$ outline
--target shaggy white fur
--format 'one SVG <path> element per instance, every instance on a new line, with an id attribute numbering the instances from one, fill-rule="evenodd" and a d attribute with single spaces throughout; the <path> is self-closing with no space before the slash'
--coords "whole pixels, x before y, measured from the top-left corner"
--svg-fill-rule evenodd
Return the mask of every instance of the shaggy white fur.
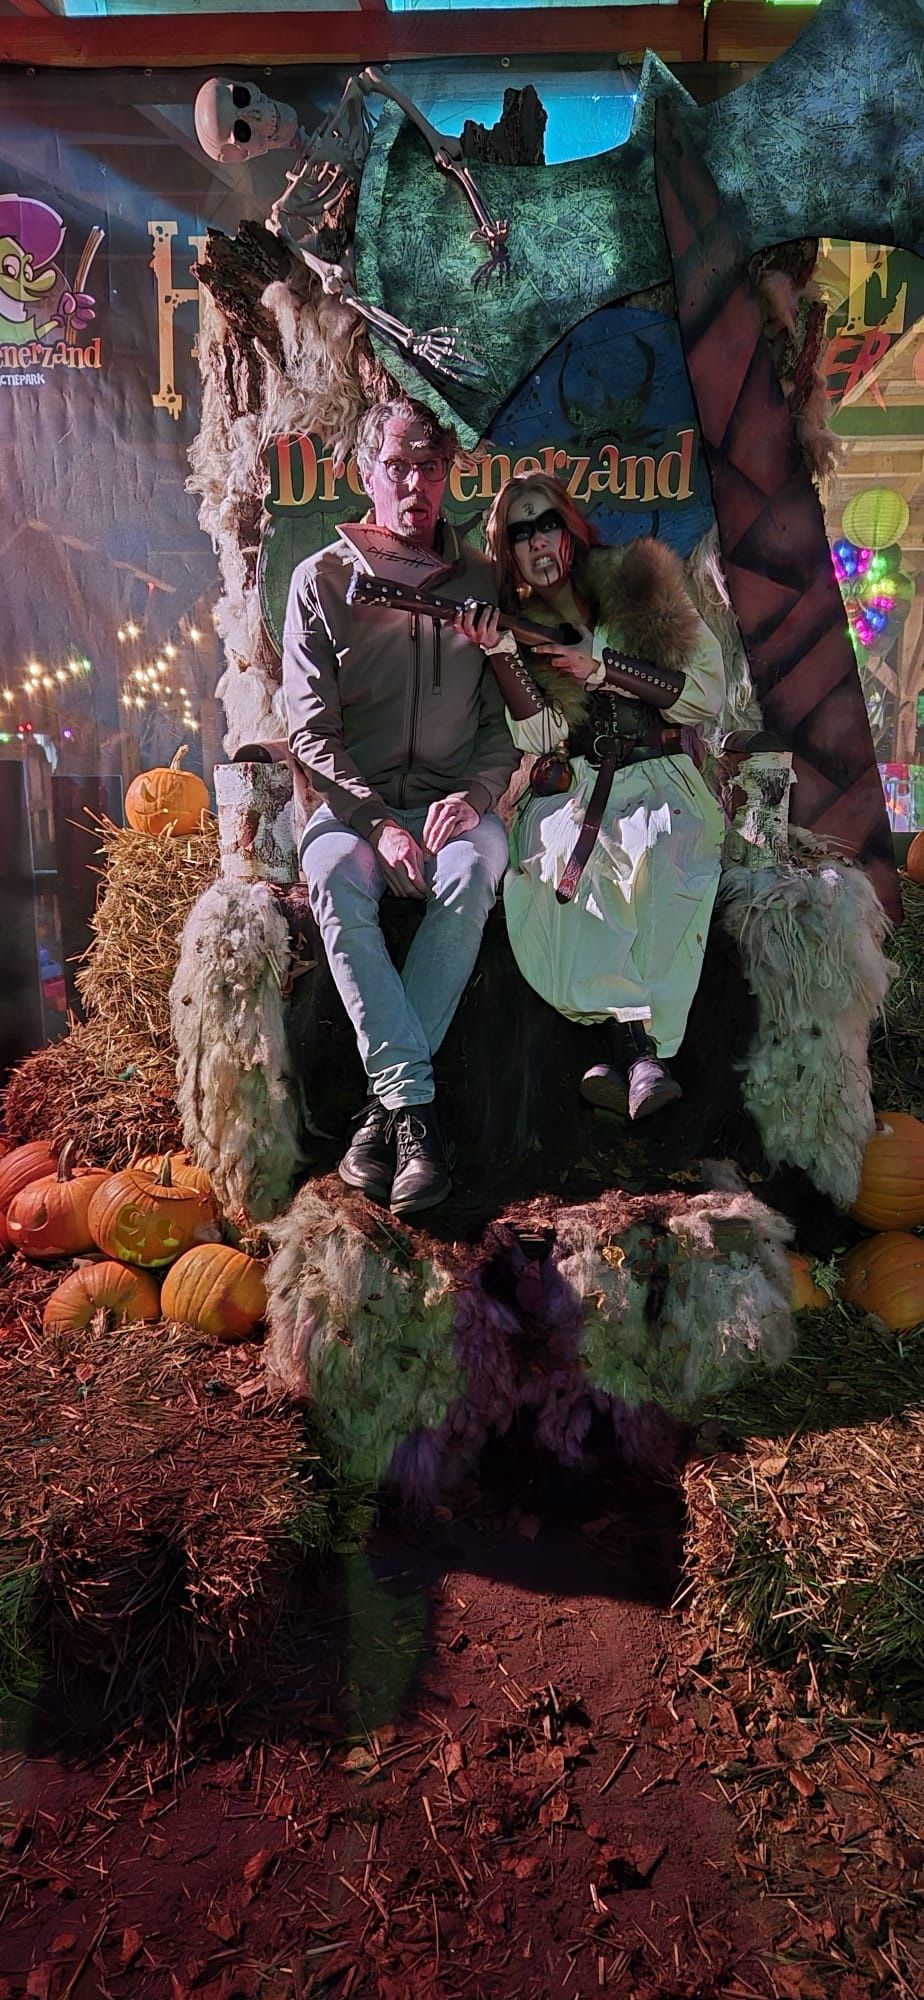
<path id="1" fill-rule="evenodd" d="M 688 1420 L 706 1395 L 731 1387 L 755 1365 L 779 1366 L 795 1339 L 789 1308 L 790 1273 L 785 1247 L 791 1225 L 761 1204 L 730 1174 L 732 1185 L 691 1199 L 679 1196 L 668 1214 L 620 1228 L 604 1200 L 555 1214 L 556 1244 L 537 1277 L 514 1241 L 503 1250 L 511 1277 L 518 1273 L 528 1292 L 517 1305 L 501 1305 L 483 1280 L 501 1248 L 491 1234 L 467 1274 L 453 1277 L 426 1258 L 395 1257 L 387 1237 L 379 1245 L 306 1186 L 270 1233 L 276 1247 L 268 1272 L 266 1369 L 270 1387 L 313 1402 L 329 1441 L 349 1476 L 369 1482 L 393 1478 L 408 1501 L 426 1503 L 476 1460 L 489 1428 L 503 1435 L 517 1407 L 533 1411 L 537 1438 L 564 1463 L 580 1463 L 593 1411 L 608 1409 L 630 1459 L 663 1450 L 665 1420 L 653 1408 Z"/>
<path id="2" fill-rule="evenodd" d="M 561 1275 L 582 1299 L 584 1322 L 580 1346 L 590 1384 L 634 1407 L 650 1401 L 676 1416 L 689 1419 L 703 1398 L 734 1386 L 755 1364 L 778 1367 L 790 1354 L 796 1337 L 790 1311 L 791 1275 L 785 1247 L 793 1232 L 788 1221 L 762 1204 L 740 1185 L 681 1200 L 661 1232 L 637 1225 L 608 1242 L 593 1211 L 562 1211 L 557 1219 L 559 1239 L 555 1254 Z"/>
<path id="3" fill-rule="evenodd" d="M 179 961 L 170 996 L 172 1030 L 177 1050 L 178 1101 L 185 1143 L 197 1162 L 208 1171 L 221 1207 L 233 1216 L 242 1210 L 255 1221 L 274 1215 L 288 1196 L 298 1160 L 298 1089 L 288 1070 L 284 993 L 291 952 L 288 925 L 276 897 L 267 885 L 217 881 L 197 901 L 182 932 Z"/>
<path id="4" fill-rule="evenodd" d="M 357 347 L 363 336 L 362 322 L 334 299 L 302 297 L 289 283 L 271 283 L 261 302 L 280 330 L 286 373 L 264 355 L 259 411 L 231 418 L 224 392 L 226 328 L 220 312 L 205 290 L 201 291 L 200 368 L 203 384 L 201 425 L 189 453 L 191 472 L 187 488 L 200 496 L 199 520 L 219 558 L 223 588 L 213 618 L 224 647 L 227 665 L 216 691 L 226 710 L 227 730 L 223 745 L 230 758 L 244 742 L 270 742 L 286 734 L 280 691 L 262 629 L 256 570 L 256 541 L 267 482 L 267 446 L 274 437 L 300 431 L 316 433 L 338 455 L 346 456 L 365 405 L 357 361 Z"/>
<path id="5" fill-rule="evenodd" d="M 882 950 L 890 924 L 873 888 L 860 869 L 828 858 L 819 864 L 751 871 L 736 865 L 724 868 L 717 907 L 718 917 L 737 945 L 747 982 L 758 1003 L 758 1028 L 745 1062 L 744 1102 L 759 1131 L 770 1164 L 788 1162 L 804 1169 L 819 1188 L 845 1209 L 856 1199 L 863 1154 L 874 1129 L 868 1050 L 869 1031 L 896 969 Z"/>
<path id="6" fill-rule="evenodd" d="M 453 1293 L 450 1275 L 429 1260 L 397 1261 L 377 1248 L 335 1208 L 304 1187 L 285 1216 L 269 1231 L 276 1248 L 267 1273 L 268 1314 L 265 1365 L 270 1386 L 298 1397 L 310 1396 L 331 1444 L 351 1478 L 376 1482 L 382 1479 L 398 1446 L 419 1430 L 439 1427 L 463 1387 L 463 1376 L 452 1345 Z"/>

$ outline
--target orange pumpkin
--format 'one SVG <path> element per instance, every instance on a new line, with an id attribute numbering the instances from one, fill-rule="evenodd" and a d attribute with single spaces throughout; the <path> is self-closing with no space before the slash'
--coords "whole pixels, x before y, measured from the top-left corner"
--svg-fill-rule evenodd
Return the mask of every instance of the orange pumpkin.
<path id="1" fill-rule="evenodd" d="M 873 1230 L 906 1229 L 924 1221 L 924 1123 L 904 1112 L 887 1111 L 876 1114 L 876 1130 L 864 1154 L 859 1192 L 850 1213 L 861 1224 Z"/>
<path id="2" fill-rule="evenodd" d="M 789 1257 L 791 1276 L 791 1308 L 795 1312 L 827 1305 L 829 1301 L 826 1292 L 816 1284 L 813 1278 L 810 1261 L 800 1253 L 790 1252 Z"/>
<path id="3" fill-rule="evenodd" d="M 266 1293 L 263 1267 L 258 1261 L 231 1247 L 219 1244 L 198 1246 L 185 1252 L 172 1267 L 164 1280 L 161 1307 L 164 1318 L 178 1320 L 202 1332 L 232 1338 L 247 1334 L 266 1314 Z"/>
<path id="4" fill-rule="evenodd" d="M 185 1150 L 170 1155 L 171 1180 L 174 1185 L 194 1188 L 204 1195 L 212 1195 L 209 1173 L 191 1160 Z M 132 1162 L 133 1166 L 140 1172 L 156 1177 L 162 1166 L 163 1156 L 149 1155 Z"/>
<path id="5" fill-rule="evenodd" d="M 911 842 L 906 856 L 905 867 L 906 872 L 911 879 L 920 886 L 924 886 L 924 830 L 916 834 Z"/>
<path id="6" fill-rule="evenodd" d="M 44 1141 L 34 1141 L 13 1149 L 0 1162 L 0 1214 L 5 1216 L 13 1197 L 32 1181 L 55 1174 L 57 1165 L 56 1158 Z"/>
<path id="7" fill-rule="evenodd" d="M 142 1173 L 138 1168 L 128 1168 L 108 1177 L 94 1194 L 89 1207 L 88 1221 L 93 1241 L 108 1256 L 131 1264 L 156 1268 L 170 1263 L 192 1244 L 201 1228 L 210 1221 L 210 1201 L 195 1188 L 172 1185 L 169 1156 L 165 1156 L 158 1176 Z"/>
<path id="8" fill-rule="evenodd" d="M 129 786 L 124 803 L 125 821 L 135 830 L 154 836 L 167 832 L 174 836 L 181 836 L 199 830 L 203 817 L 209 810 L 209 793 L 201 778 L 179 768 L 188 748 L 184 745 L 178 750 L 169 767 L 158 767 L 139 774 Z"/>
<path id="9" fill-rule="evenodd" d="M 924 1320 L 924 1240 L 907 1231 L 888 1231 L 870 1237 L 847 1252 L 841 1262 L 841 1294 L 845 1301 L 859 1306 L 883 1320 L 890 1329 L 898 1331 L 915 1326 Z"/>
<path id="10" fill-rule="evenodd" d="M 45 1333 L 55 1334 L 66 1333 L 87 1327 L 97 1312 L 103 1310 L 112 1315 L 113 1323 L 118 1326 L 155 1321 L 161 1316 L 157 1281 L 146 1273 L 114 1262 L 102 1262 L 77 1269 L 64 1279 L 48 1299 L 42 1316 Z"/>
<path id="11" fill-rule="evenodd" d="M 0 1256 L 5 1255 L 10 1247 L 10 1239 L 6 1224 L 5 1217 L 0 1213 Z"/>
<path id="12" fill-rule="evenodd" d="M 87 1220 L 90 1201 L 95 1191 L 109 1177 L 106 1170 L 86 1170 L 73 1176 L 71 1170 L 74 1142 L 69 1140 L 61 1154 L 56 1173 L 31 1182 L 14 1196 L 7 1211 L 6 1226 L 11 1246 L 38 1262 L 80 1254 L 94 1247 Z"/>

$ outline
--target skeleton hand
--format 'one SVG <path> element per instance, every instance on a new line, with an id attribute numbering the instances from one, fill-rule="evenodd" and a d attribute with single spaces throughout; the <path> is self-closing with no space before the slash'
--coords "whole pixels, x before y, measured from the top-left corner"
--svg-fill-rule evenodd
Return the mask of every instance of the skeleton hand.
<path id="1" fill-rule="evenodd" d="M 474 383 L 484 377 L 486 371 L 482 363 L 470 357 L 456 343 L 458 329 L 446 326 L 427 329 L 421 334 L 411 334 L 403 344 L 410 357 L 421 360 L 435 371 L 443 374 L 461 384 L 467 381 Z"/>
<path id="2" fill-rule="evenodd" d="M 470 234 L 471 243 L 481 243 L 487 247 L 489 254 L 472 275 L 471 284 L 476 290 L 480 284 L 487 285 L 495 272 L 500 285 L 507 284 L 510 276 L 510 261 L 508 245 L 509 220 L 499 220 L 484 225 Z"/>

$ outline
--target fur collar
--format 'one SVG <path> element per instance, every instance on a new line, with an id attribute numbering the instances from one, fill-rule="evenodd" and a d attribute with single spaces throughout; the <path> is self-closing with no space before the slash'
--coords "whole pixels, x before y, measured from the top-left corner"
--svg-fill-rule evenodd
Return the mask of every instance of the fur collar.
<path id="1" fill-rule="evenodd" d="M 682 670 L 690 664 L 697 643 L 698 617 L 687 590 L 680 560 L 666 544 L 647 537 L 619 548 L 599 547 L 589 551 L 588 568 L 592 627 L 610 645 L 643 659 Z M 561 710 L 569 727 L 577 726 L 587 714 L 587 695 L 584 687 L 537 656 L 529 658 L 529 668 L 541 690 Z M 528 615 L 545 623 L 544 613 L 530 605 Z"/>

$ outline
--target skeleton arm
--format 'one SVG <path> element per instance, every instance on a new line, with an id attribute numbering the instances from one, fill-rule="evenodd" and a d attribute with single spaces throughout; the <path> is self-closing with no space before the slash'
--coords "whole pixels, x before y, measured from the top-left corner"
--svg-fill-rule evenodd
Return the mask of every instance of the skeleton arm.
<path id="1" fill-rule="evenodd" d="M 462 164 L 461 141 L 456 137 L 439 133 L 407 95 L 388 82 L 374 69 L 366 69 L 355 80 L 364 94 L 374 93 L 396 103 L 408 119 L 421 132 L 434 155 L 436 166 L 458 185 L 472 211 L 477 226 L 470 240 L 485 245 L 489 254 L 473 275 L 472 284 L 476 288 L 495 272 L 502 283 L 509 277 L 508 221 L 493 218 L 484 206 L 470 170 Z"/>
<path id="2" fill-rule="evenodd" d="M 295 242 L 280 229 L 278 233 L 294 253 L 319 279 L 326 294 L 341 301 L 414 363 L 422 362 L 433 371 L 461 384 L 478 380 L 484 373 L 483 365 L 471 358 L 458 346 L 456 338 L 457 329 L 441 325 L 417 333 L 381 308 L 367 305 L 356 292 L 351 272 L 345 264 L 334 264 L 321 259 Z"/>
<path id="3" fill-rule="evenodd" d="M 460 140 L 456 137 L 440 133 L 406 94 L 386 80 L 380 73 L 368 67 L 352 81 L 364 95 L 375 94 L 395 103 L 422 134 L 436 159 L 441 152 L 445 154 L 448 160 L 460 160 L 462 156 Z"/>

